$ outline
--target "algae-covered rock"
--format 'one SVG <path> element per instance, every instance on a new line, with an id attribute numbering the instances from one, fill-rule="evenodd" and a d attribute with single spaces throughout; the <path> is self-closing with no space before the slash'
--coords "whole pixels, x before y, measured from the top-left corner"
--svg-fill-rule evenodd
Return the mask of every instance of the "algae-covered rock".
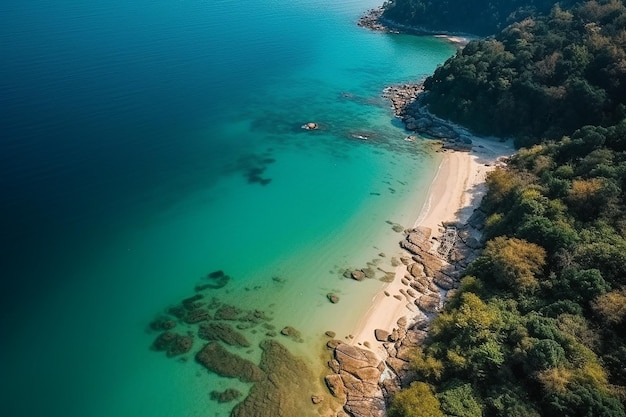
<path id="1" fill-rule="evenodd" d="M 169 331 L 167 331 L 160 334 L 153 343 L 153 349 L 161 351 L 166 351 L 167 356 L 171 357 L 186 353 L 190 350 L 193 345 L 193 337 L 182 335 Z"/>
<path id="2" fill-rule="evenodd" d="M 216 342 L 210 342 L 196 355 L 196 360 L 203 365 L 209 370 L 221 376 L 227 377 L 236 378 L 243 382 L 255 382 L 265 380 L 265 373 L 256 365 L 252 362 L 230 352 Z"/>
<path id="3" fill-rule="evenodd" d="M 229 388 L 224 391 L 220 392 L 221 391 L 211 391 L 210 396 L 211 400 L 217 401 L 219 403 L 223 403 L 230 402 L 238 398 L 243 394 L 238 390 L 231 388 Z"/>
<path id="4" fill-rule="evenodd" d="M 272 340 L 265 340 L 260 344 L 263 351 L 260 367 L 266 374 L 267 378 L 253 385 L 247 398 L 235 407 L 230 417 L 281 417 L 310 416 L 317 415 L 311 401 L 311 395 L 317 391 L 313 385 L 315 377 L 304 361 L 293 355 L 281 344 Z"/>
<path id="5" fill-rule="evenodd" d="M 233 306 L 224 304 L 217 309 L 214 315 L 214 320 L 237 320 L 242 312 L 241 310 Z"/>
<path id="6" fill-rule="evenodd" d="M 201 325 L 198 331 L 198 336 L 203 339 L 211 341 L 215 340 L 220 341 L 232 346 L 249 347 L 250 343 L 243 334 L 236 331 L 233 327 L 226 323 L 219 323 L 211 322 L 209 323 L 205 323 Z"/>

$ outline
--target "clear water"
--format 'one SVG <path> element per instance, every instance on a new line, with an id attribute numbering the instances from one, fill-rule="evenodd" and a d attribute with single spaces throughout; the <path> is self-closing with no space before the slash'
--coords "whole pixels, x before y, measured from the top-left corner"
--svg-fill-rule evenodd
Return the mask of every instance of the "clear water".
<path id="1" fill-rule="evenodd" d="M 191 294 L 207 273 L 221 268 L 234 278 L 214 295 L 223 301 L 269 312 L 277 328 L 291 324 L 302 332 L 304 343 L 285 343 L 315 367 L 323 330 L 336 330 L 341 337 L 349 333 L 382 283 L 374 279 L 360 283 L 340 278 L 343 268 L 361 267 L 376 258 L 380 268 L 389 270 L 399 237 L 386 220 L 409 226 L 417 216 L 437 161 L 424 142 L 409 143 L 380 94 L 385 85 L 424 77 L 455 51 L 438 39 L 372 33 L 354 25 L 359 15 L 379 1 L 297 0 L 293 1 L 105 0 L 99 2 L 26 0 L 0 3 L 0 192 L 1 252 L 0 323 L 2 327 L 0 393 L 0 414 L 10 416 L 227 416 L 232 406 L 209 401 L 208 391 L 235 387 L 245 392 L 247 385 L 210 375 L 190 359 L 184 363 L 148 349 L 155 336 L 146 326 L 158 314 Z M 308 120 L 320 123 L 319 131 L 305 131 L 299 127 Z M 325 295 L 333 290 L 342 298 L 339 304 L 330 305 Z M 258 350 L 244 354 L 258 360 Z M 272 180 L 264 185 L 254 179 Z"/>

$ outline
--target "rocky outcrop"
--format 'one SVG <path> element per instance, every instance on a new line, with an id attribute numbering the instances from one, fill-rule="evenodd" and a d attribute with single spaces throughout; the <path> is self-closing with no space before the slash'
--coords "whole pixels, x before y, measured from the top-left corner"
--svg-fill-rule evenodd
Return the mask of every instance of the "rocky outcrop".
<path id="1" fill-rule="evenodd" d="M 330 392 L 333 396 L 345 400 L 344 409 L 348 414 L 354 417 L 383 417 L 385 413 L 385 401 L 379 384 L 385 365 L 372 351 L 342 343 L 334 349 L 333 369 L 335 373 L 326 376 L 325 381 Z"/>
<path id="2" fill-rule="evenodd" d="M 405 231 L 405 238 L 400 245 L 411 253 L 411 257 L 401 257 L 402 263 L 407 266 L 407 272 L 401 282 L 407 287 L 400 290 L 401 295 L 395 294 L 398 299 L 408 301 L 407 308 L 412 314 L 408 317 L 401 317 L 393 329 L 376 329 L 374 335 L 383 348 L 384 363 L 371 351 L 336 341 L 328 347 L 334 347 L 333 357 L 328 364 L 333 373 L 326 376 L 325 381 L 331 394 L 344 402 L 344 410 L 352 417 L 381 417 L 385 415 L 385 399 L 389 400 L 400 388 L 409 384 L 415 377 L 410 365 L 416 347 L 422 344 L 427 335 L 429 323 L 436 313 L 442 307 L 446 294 L 458 287 L 460 275 L 468 262 L 478 256 L 478 251 L 472 248 L 480 240 L 480 231 L 485 216 L 476 210 L 466 224 L 447 224 L 440 235 L 434 236 L 431 229 L 420 227 Z"/>
<path id="3" fill-rule="evenodd" d="M 211 399 L 220 403 L 224 403 L 233 401 L 239 398 L 242 394 L 241 392 L 233 388 L 229 388 L 221 392 L 217 391 L 213 391 L 209 394 Z"/>
<path id="4" fill-rule="evenodd" d="M 196 360 L 210 371 L 224 377 L 237 378 L 243 382 L 254 382 L 263 381 L 266 377 L 265 373 L 256 365 L 252 362 L 230 352 L 216 342 L 209 342 L 196 356 Z"/>
<path id="5" fill-rule="evenodd" d="M 169 331 L 167 331 L 160 334 L 153 343 L 153 349 L 161 351 L 165 351 L 168 357 L 174 357 L 189 352 L 193 345 L 193 336 L 179 334 Z"/>
<path id="6" fill-rule="evenodd" d="M 287 326 L 282 329 L 280 333 L 284 336 L 288 337 L 293 340 L 297 342 L 303 342 L 303 340 L 299 331 L 291 326 Z"/>
<path id="7" fill-rule="evenodd" d="M 212 341 L 221 341 L 232 346 L 249 347 L 250 343 L 243 334 L 240 333 L 233 329 L 229 324 L 216 322 L 202 324 L 199 328 L 198 333 L 199 337 L 205 340 Z"/>
<path id="8" fill-rule="evenodd" d="M 391 101 L 396 116 L 402 120 L 407 130 L 417 132 L 423 135 L 434 138 L 439 139 L 443 141 L 443 148 L 448 149 L 462 151 L 470 151 L 472 148 L 472 140 L 450 123 L 435 116 L 429 113 L 424 101 L 424 92 L 422 83 L 408 83 L 388 87 L 383 91 L 383 96 Z"/>
<path id="9" fill-rule="evenodd" d="M 304 361 L 293 355 L 280 343 L 267 339 L 260 344 L 263 351 L 261 361 L 259 366 L 266 377 L 253 385 L 247 398 L 233 409 L 230 417 L 291 417 L 312 414 L 306 411 L 318 406 L 311 403 L 314 395 L 320 404 L 324 398 L 314 392 L 315 388 L 313 384 L 315 377 Z"/>

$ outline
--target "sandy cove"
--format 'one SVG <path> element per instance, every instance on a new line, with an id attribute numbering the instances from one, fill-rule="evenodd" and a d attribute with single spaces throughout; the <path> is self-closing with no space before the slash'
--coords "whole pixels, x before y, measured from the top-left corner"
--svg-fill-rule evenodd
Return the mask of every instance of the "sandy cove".
<path id="1" fill-rule="evenodd" d="M 498 165 L 503 157 L 510 156 L 514 151 L 511 141 L 503 142 L 496 140 L 472 137 L 473 146 L 470 152 L 454 151 L 446 151 L 437 173 L 429 189 L 429 194 L 417 220 L 413 227 L 420 226 L 430 228 L 434 237 L 439 237 L 444 231 L 443 222 L 466 222 L 480 202 L 486 190 L 485 176 Z M 401 265 L 396 268 L 395 279 L 383 289 L 373 298 L 371 307 L 357 325 L 350 343 L 359 346 L 367 346 L 382 359 L 387 358 L 387 352 L 382 343 L 376 340 L 375 329 L 384 329 L 390 331 L 396 326 L 398 319 L 405 316 L 411 321 L 423 313 L 415 311 L 413 302 L 399 292 L 407 287 L 401 282 L 407 271 L 406 265 Z M 402 300 L 397 299 L 394 295 L 400 296 Z"/>

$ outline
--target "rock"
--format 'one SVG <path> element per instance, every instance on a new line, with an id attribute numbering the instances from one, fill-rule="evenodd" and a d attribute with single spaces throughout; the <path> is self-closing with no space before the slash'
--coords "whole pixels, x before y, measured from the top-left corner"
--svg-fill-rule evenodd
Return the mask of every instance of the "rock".
<path id="1" fill-rule="evenodd" d="M 210 371 L 224 377 L 237 378 L 243 382 L 256 382 L 264 380 L 266 377 L 265 373 L 256 365 L 252 362 L 230 352 L 224 348 L 217 342 L 209 342 L 196 356 L 196 360 Z"/>
<path id="2" fill-rule="evenodd" d="M 332 374 L 325 377 L 325 382 L 330 392 L 334 397 L 341 398 L 346 398 L 346 390 L 342 380 L 341 376 L 337 374 Z"/>
<path id="3" fill-rule="evenodd" d="M 439 273 L 433 278 L 433 282 L 439 287 L 445 290 L 449 290 L 455 287 L 456 286 L 456 282 L 451 278 L 443 274 Z"/>
<path id="4" fill-rule="evenodd" d="M 233 306 L 229 305 L 223 305 L 217 309 L 214 315 L 214 320 L 237 320 L 240 315 L 242 311 Z"/>
<path id="5" fill-rule="evenodd" d="M 168 317 L 158 317 L 157 319 L 153 320 L 150 324 L 150 328 L 153 330 L 161 331 L 162 330 L 170 330 L 176 326 L 176 322 Z"/>
<path id="6" fill-rule="evenodd" d="M 161 351 L 166 351 L 167 357 L 174 357 L 189 352 L 193 345 L 193 338 L 189 336 L 177 334 L 173 332 L 167 331 L 159 335 L 153 343 L 153 349 Z"/>
<path id="7" fill-rule="evenodd" d="M 162 333 L 157 337 L 153 343 L 153 348 L 156 350 L 167 350 L 177 337 L 177 333 L 167 331 Z"/>
<path id="8" fill-rule="evenodd" d="M 328 366 L 333 372 L 338 374 L 340 371 L 340 365 L 338 361 L 334 359 L 333 359 L 329 361 L 328 362 Z"/>
<path id="9" fill-rule="evenodd" d="M 389 272 L 383 271 L 386 273 L 379 279 L 382 283 L 383 282 L 389 283 L 394 281 L 395 277 L 395 272 Z"/>
<path id="10" fill-rule="evenodd" d="M 202 306 L 202 304 L 197 302 L 203 298 L 203 295 L 199 294 L 194 295 L 194 296 L 187 298 L 182 301 L 182 305 L 188 310 L 193 310 Z"/>
<path id="11" fill-rule="evenodd" d="M 322 402 L 323 400 L 323 398 L 321 396 L 317 395 L 312 395 L 311 398 L 311 402 L 316 405 Z"/>
<path id="12" fill-rule="evenodd" d="M 428 314 L 429 313 L 433 313 L 437 311 L 439 307 L 440 302 L 440 298 L 439 294 L 434 293 L 432 294 L 423 295 L 415 301 L 416 305 L 423 311 Z"/>
<path id="13" fill-rule="evenodd" d="M 336 332 L 332 331 L 331 332 L 330 330 L 325 332 L 325 335 L 331 338 L 334 338 L 336 336 Z"/>
<path id="14" fill-rule="evenodd" d="M 383 329 L 375 329 L 375 336 L 376 340 L 381 341 L 379 342 L 384 342 L 388 341 L 390 334 L 389 332 Z"/>
<path id="15" fill-rule="evenodd" d="M 328 299 L 331 303 L 335 304 L 339 302 L 339 298 L 336 294 L 332 293 L 327 294 L 327 296 Z"/>
<path id="16" fill-rule="evenodd" d="M 302 342 L 301 333 L 297 330 L 294 328 L 290 326 L 286 326 L 281 330 L 281 334 L 288 337 L 293 340 L 298 342 Z"/>
<path id="17" fill-rule="evenodd" d="M 203 339 L 208 341 L 219 340 L 229 345 L 233 346 L 248 347 L 251 345 L 244 335 L 236 331 L 229 324 L 212 322 L 200 325 L 198 332 L 198 336 Z"/>
<path id="18" fill-rule="evenodd" d="M 260 343 L 263 351 L 259 367 L 268 377 L 254 384 L 250 390 L 247 398 L 233 409 L 230 415 L 232 417 L 290 417 L 304 415 L 303 410 L 311 410 L 311 392 L 317 392 L 316 378 L 304 360 L 293 355 L 281 344 L 272 340 L 267 340 Z"/>
<path id="19" fill-rule="evenodd" d="M 472 237 L 469 237 L 465 242 L 466 245 L 472 249 L 478 249 L 482 248 L 482 244 L 476 238 Z"/>
<path id="20" fill-rule="evenodd" d="M 365 273 L 363 271 L 359 270 L 355 270 L 351 272 L 351 277 L 356 280 L 358 281 L 362 281 L 365 277 Z"/>
<path id="21" fill-rule="evenodd" d="M 367 267 L 362 270 L 362 271 L 365 275 L 366 278 L 374 278 L 376 274 L 375 270 L 374 269 L 370 267 Z"/>
<path id="22" fill-rule="evenodd" d="M 227 284 L 230 279 L 230 277 L 221 270 L 217 270 L 210 273 L 204 278 L 211 282 L 205 284 L 201 284 L 196 286 L 196 291 L 202 291 L 208 289 L 218 289 L 223 287 Z"/>
<path id="23" fill-rule="evenodd" d="M 392 342 L 395 342 L 399 340 L 399 334 L 397 329 L 393 329 L 391 333 L 388 337 L 388 340 Z"/>
<path id="24" fill-rule="evenodd" d="M 401 316 L 397 321 L 397 325 L 401 328 L 406 328 L 408 321 L 407 317 L 405 316 Z"/>
<path id="25" fill-rule="evenodd" d="M 412 275 L 410 276 L 416 277 L 416 278 L 424 276 L 424 267 L 422 264 L 418 263 L 413 263 L 407 267 L 408 272 Z"/>
<path id="26" fill-rule="evenodd" d="M 209 311 L 202 309 L 195 309 L 197 310 L 190 311 L 185 317 L 185 322 L 189 324 L 194 324 L 205 321 L 210 320 L 211 318 Z"/>
<path id="27" fill-rule="evenodd" d="M 340 340 L 336 339 L 330 339 L 326 344 L 326 346 L 330 349 L 335 349 L 339 344 L 344 343 Z"/>
<path id="28" fill-rule="evenodd" d="M 210 396 L 211 400 L 217 401 L 219 403 L 223 403 L 230 402 L 238 398 L 242 395 L 241 392 L 235 389 L 229 388 L 222 392 L 216 391 L 211 391 Z"/>
<path id="29" fill-rule="evenodd" d="M 303 125 L 302 124 L 302 128 L 308 130 L 314 130 L 319 128 L 318 124 L 314 122 L 309 122 Z"/>
<path id="30" fill-rule="evenodd" d="M 386 363 L 391 370 L 397 375 L 401 375 L 403 373 L 407 372 L 409 369 L 409 364 L 407 361 L 394 357 L 390 357 L 386 359 Z"/>
<path id="31" fill-rule="evenodd" d="M 177 356 L 186 353 L 190 351 L 193 345 L 193 337 L 189 336 L 178 335 L 178 336 L 175 340 L 170 346 L 167 351 L 167 356 L 170 357 Z"/>

